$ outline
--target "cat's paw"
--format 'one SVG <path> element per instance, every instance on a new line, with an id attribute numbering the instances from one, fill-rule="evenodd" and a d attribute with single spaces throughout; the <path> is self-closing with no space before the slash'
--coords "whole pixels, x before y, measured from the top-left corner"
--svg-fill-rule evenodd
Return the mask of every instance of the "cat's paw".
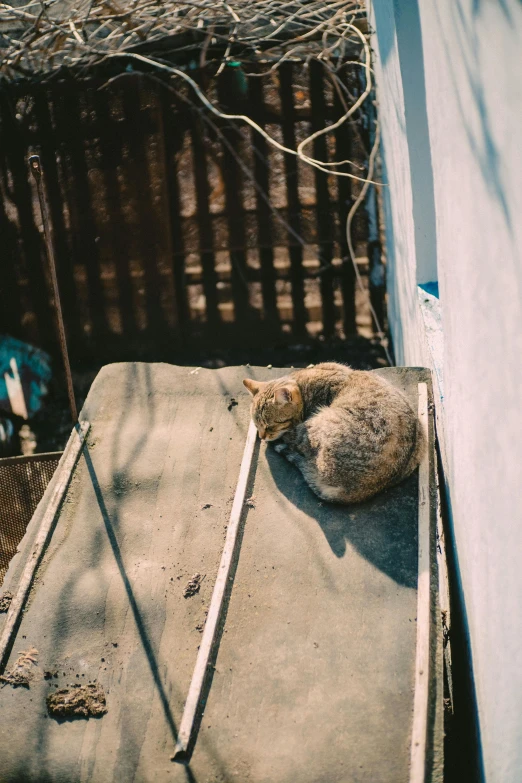
<path id="1" fill-rule="evenodd" d="M 282 453 L 288 449 L 288 448 L 287 444 L 283 443 L 279 443 L 274 446 L 275 451 L 278 453 Z"/>

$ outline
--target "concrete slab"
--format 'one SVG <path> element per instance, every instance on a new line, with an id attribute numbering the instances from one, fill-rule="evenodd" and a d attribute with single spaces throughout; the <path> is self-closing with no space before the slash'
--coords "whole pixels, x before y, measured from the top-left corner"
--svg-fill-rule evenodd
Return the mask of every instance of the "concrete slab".
<path id="1" fill-rule="evenodd" d="M 77 466 L 48 549 L 40 567 L 6 669 L 11 668 L 21 650 L 38 649 L 38 665 L 29 689 L 5 687 L 0 690 L 1 781 L 77 782 L 178 781 L 260 783 L 404 782 L 408 780 L 416 642 L 417 576 L 417 476 L 363 505 L 342 508 L 321 503 L 305 485 L 299 473 L 269 447 L 258 445 L 250 484 L 251 506 L 246 507 L 240 553 L 198 736 L 188 767 L 170 762 L 218 565 L 249 421 L 249 398 L 240 381 L 246 374 L 263 380 L 285 374 L 281 369 L 227 368 L 218 371 L 129 363 L 106 366 L 93 384 L 81 416 L 92 423 L 87 447 Z M 45 699 L 50 690 L 96 680 L 106 690 L 108 711 L 102 718 L 59 722 L 47 716 Z M 6 578 L 5 589 L 14 589 L 45 502 L 45 496 Z M 386 370 L 387 375 L 406 390 L 415 405 L 423 370 Z M 204 576 L 199 593 L 184 599 L 183 589 L 195 572 Z"/>

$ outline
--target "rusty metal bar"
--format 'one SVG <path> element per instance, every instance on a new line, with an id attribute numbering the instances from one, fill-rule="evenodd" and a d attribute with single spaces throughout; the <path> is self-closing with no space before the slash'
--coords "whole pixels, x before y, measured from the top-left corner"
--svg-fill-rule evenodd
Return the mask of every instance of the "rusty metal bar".
<path id="1" fill-rule="evenodd" d="M 64 217 L 64 202 L 59 173 L 61 161 L 57 160 L 56 150 L 57 146 L 54 130 L 59 120 L 52 115 L 58 101 L 50 90 L 36 92 L 34 108 L 38 121 L 38 134 L 41 164 L 45 169 L 45 187 L 46 201 L 53 232 L 53 248 L 57 266 L 60 270 L 60 283 L 61 299 L 68 335 L 69 345 L 80 345 L 83 336 L 82 331 L 81 315 L 74 275 L 74 266 L 68 246 L 68 239 Z M 44 295 L 47 293 L 45 288 L 40 294 Z M 39 256 L 38 261 L 41 267 L 41 260 Z M 66 121 L 70 122 L 70 114 Z"/>
<path id="2" fill-rule="evenodd" d="M 42 267 L 40 255 L 40 237 L 34 221 L 32 206 L 32 193 L 26 167 L 26 149 L 20 123 L 16 121 L 8 92 L 2 89 L 0 96 L 0 110 L 2 130 L 1 148 L 2 152 L 2 178 L 6 189 L 12 189 L 12 202 L 16 208 L 16 216 L 11 225 L 17 225 L 16 231 L 20 249 L 16 254 L 16 263 L 19 269 L 22 255 L 26 280 L 30 303 L 25 305 L 25 311 L 33 311 L 36 316 L 37 332 L 41 346 L 50 352 L 54 347 L 54 331 L 52 327 L 52 314 L 47 295 L 44 271 Z M 5 264 L 6 240 L 2 235 L 2 270 Z M 22 339 L 32 339 L 34 332 L 24 329 L 21 333 Z M 11 174 L 12 186 L 8 185 L 8 170 Z"/>
<path id="3" fill-rule="evenodd" d="M 73 424 L 78 420 L 77 410 L 69 358 L 58 284 L 53 246 L 50 234 L 49 214 L 42 181 L 43 174 L 39 155 L 31 155 L 29 159 L 29 165 L 36 184 L 44 231 L 46 250 L 50 269 L 53 288 L 54 302 L 62 355 L 66 376 L 70 408 Z"/>

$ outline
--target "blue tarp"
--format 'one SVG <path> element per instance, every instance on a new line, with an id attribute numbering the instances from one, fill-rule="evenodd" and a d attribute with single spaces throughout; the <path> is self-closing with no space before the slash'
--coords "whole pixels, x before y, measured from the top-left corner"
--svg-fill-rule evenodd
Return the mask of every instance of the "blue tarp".
<path id="1" fill-rule="evenodd" d="M 43 398 L 47 392 L 48 386 L 51 376 L 50 358 L 48 354 L 41 350 L 11 337 L 0 335 L 0 409 L 29 418 L 35 414 L 41 407 Z M 22 412 L 24 408 L 27 416 Z"/>

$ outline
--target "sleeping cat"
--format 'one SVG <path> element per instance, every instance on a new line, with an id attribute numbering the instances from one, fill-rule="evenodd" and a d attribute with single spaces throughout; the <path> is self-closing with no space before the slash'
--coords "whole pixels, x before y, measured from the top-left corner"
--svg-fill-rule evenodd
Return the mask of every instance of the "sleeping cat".
<path id="1" fill-rule="evenodd" d="M 271 441 L 282 438 L 275 448 L 299 468 L 312 490 L 323 500 L 340 503 L 349 503 L 362 501 L 408 477 L 418 466 L 425 440 L 417 415 L 404 395 L 379 375 L 366 371 L 357 371 L 336 363 L 321 363 L 312 368 L 298 370 L 283 378 L 267 382 L 245 379 L 243 383 L 253 396 L 252 417 L 261 439 Z"/>

